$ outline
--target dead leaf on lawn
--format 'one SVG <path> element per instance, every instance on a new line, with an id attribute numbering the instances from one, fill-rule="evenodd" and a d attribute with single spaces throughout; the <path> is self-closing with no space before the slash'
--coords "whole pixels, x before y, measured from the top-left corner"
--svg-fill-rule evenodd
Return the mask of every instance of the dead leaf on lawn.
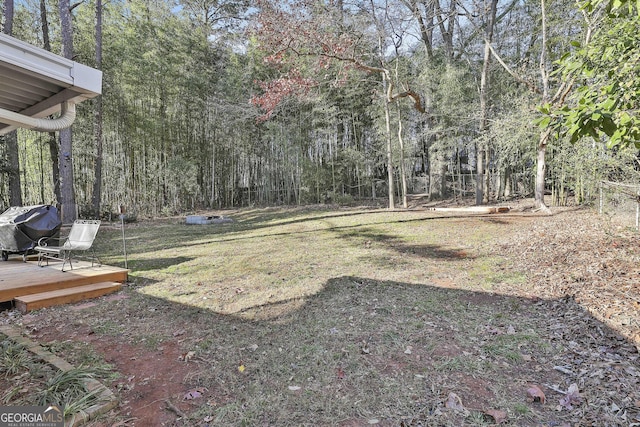
<path id="1" fill-rule="evenodd" d="M 191 390 L 186 393 L 185 392 L 184 399 L 187 400 L 192 400 L 200 398 L 203 396 L 204 389 L 200 388 L 196 388 Z"/>
<path id="2" fill-rule="evenodd" d="M 179 360 L 186 362 L 188 362 L 195 356 L 195 352 L 194 351 L 190 351 L 184 354 L 179 357 Z"/>
<path id="3" fill-rule="evenodd" d="M 536 385 L 530 385 L 527 389 L 527 395 L 533 399 L 533 402 L 538 402 L 542 404 L 546 403 L 546 399 L 545 395 L 541 389 Z"/>
<path id="4" fill-rule="evenodd" d="M 493 409 L 488 410 L 484 411 L 484 413 L 487 417 L 488 418 L 492 419 L 495 424 L 500 424 L 506 421 L 507 419 L 507 413 L 504 411 Z"/>
<path id="5" fill-rule="evenodd" d="M 461 398 L 457 395 L 455 393 L 451 392 L 448 397 L 446 402 L 445 403 L 445 407 L 452 410 L 464 413 L 468 413 L 467 409 L 466 409 L 462 403 Z"/>
<path id="6" fill-rule="evenodd" d="M 560 409 L 565 408 L 572 411 L 574 405 L 579 405 L 582 401 L 582 397 L 580 396 L 577 384 L 572 383 L 569 388 L 566 395 L 560 399 L 560 406 L 559 404 Z"/>

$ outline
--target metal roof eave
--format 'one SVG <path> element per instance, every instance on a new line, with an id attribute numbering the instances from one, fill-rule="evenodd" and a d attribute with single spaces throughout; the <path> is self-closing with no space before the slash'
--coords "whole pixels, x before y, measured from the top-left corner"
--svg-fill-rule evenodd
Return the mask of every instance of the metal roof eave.
<path id="1" fill-rule="evenodd" d="M 102 72 L 98 70 L 62 57 L 4 34 L 0 34 L 0 109 L 35 118 L 41 118 L 59 112 L 65 102 L 76 104 L 102 94 Z M 18 127 L 14 124 L 8 124 L 0 118 L 0 136 Z"/>

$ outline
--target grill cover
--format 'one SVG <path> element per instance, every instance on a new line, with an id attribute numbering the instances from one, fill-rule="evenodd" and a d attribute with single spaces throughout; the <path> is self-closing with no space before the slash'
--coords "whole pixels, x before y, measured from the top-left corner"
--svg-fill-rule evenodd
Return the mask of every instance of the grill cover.
<path id="1" fill-rule="evenodd" d="M 6 252 L 25 252 L 31 249 L 37 245 L 38 240 L 44 237 L 53 237 L 58 233 L 61 226 L 61 222 L 58 217 L 58 211 L 54 206 L 46 205 L 34 205 L 36 206 L 11 207 L 0 215 L 0 248 Z"/>

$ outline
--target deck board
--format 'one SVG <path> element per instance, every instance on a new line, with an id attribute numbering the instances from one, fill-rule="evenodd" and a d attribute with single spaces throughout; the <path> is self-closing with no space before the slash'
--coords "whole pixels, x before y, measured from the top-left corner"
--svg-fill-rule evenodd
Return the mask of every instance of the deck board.
<path id="1" fill-rule="evenodd" d="M 41 293 L 22 296 L 15 298 L 15 304 L 19 311 L 26 313 L 33 310 L 51 306 L 78 302 L 115 292 L 121 289 L 122 284 L 118 282 L 102 282 Z"/>
<path id="2" fill-rule="evenodd" d="M 0 302 L 12 301 L 16 297 L 103 282 L 118 282 L 122 283 L 127 281 L 128 273 L 127 269 L 105 265 L 92 267 L 90 262 L 74 261 L 74 270 L 61 271 L 62 263 L 52 262 L 49 266 L 39 267 L 36 261 L 25 261 L 10 258 L 9 261 L 0 261 Z"/>

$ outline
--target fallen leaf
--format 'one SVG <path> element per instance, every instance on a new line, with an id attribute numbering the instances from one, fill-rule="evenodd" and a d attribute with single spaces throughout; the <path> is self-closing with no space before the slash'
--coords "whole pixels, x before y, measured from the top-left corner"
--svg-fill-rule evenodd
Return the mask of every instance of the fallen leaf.
<path id="1" fill-rule="evenodd" d="M 560 399 L 560 407 L 565 408 L 569 410 L 573 410 L 573 405 L 579 405 L 582 401 L 582 397 L 580 396 L 577 384 L 572 383 L 569 388 L 566 395 Z"/>
<path id="2" fill-rule="evenodd" d="M 507 413 L 504 411 L 492 409 L 484 411 L 484 414 L 489 417 L 492 418 L 495 424 L 500 424 L 506 421 L 507 419 Z"/>
<path id="3" fill-rule="evenodd" d="M 336 374 L 338 379 L 343 379 L 345 378 L 345 374 L 344 370 L 340 367 L 339 366 L 336 370 Z"/>
<path id="4" fill-rule="evenodd" d="M 291 391 L 297 391 L 301 390 L 301 387 L 299 386 L 288 386 L 288 389 Z"/>
<path id="5" fill-rule="evenodd" d="M 454 393 L 452 392 L 450 393 L 449 393 L 447 401 L 445 402 L 445 406 L 446 408 L 461 412 L 466 412 L 467 410 L 466 409 L 463 405 L 460 397 Z"/>
<path id="6" fill-rule="evenodd" d="M 245 370 L 246 369 L 244 365 L 242 364 L 241 363 L 238 367 L 238 371 L 241 373 L 243 373 Z"/>
<path id="7" fill-rule="evenodd" d="M 414 347 L 410 346 L 407 346 L 407 347 L 404 352 L 406 354 L 412 354 L 412 348 Z"/>
<path id="8" fill-rule="evenodd" d="M 527 389 L 527 395 L 533 399 L 533 402 L 539 402 L 543 405 L 546 401 L 546 398 L 542 390 L 536 385 L 530 385 Z"/>
<path id="9" fill-rule="evenodd" d="M 202 396 L 202 392 L 201 389 L 193 389 L 184 394 L 184 399 L 187 400 L 192 400 L 203 397 Z"/>
<path id="10" fill-rule="evenodd" d="M 186 362 L 188 362 L 195 356 L 195 352 L 194 351 L 190 351 L 184 354 L 179 357 L 179 360 Z"/>
<path id="11" fill-rule="evenodd" d="M 370 354 L 370 350 L 367 342 L 365 341 L 362 342 L 361 352 L 364 354 Z"/>

